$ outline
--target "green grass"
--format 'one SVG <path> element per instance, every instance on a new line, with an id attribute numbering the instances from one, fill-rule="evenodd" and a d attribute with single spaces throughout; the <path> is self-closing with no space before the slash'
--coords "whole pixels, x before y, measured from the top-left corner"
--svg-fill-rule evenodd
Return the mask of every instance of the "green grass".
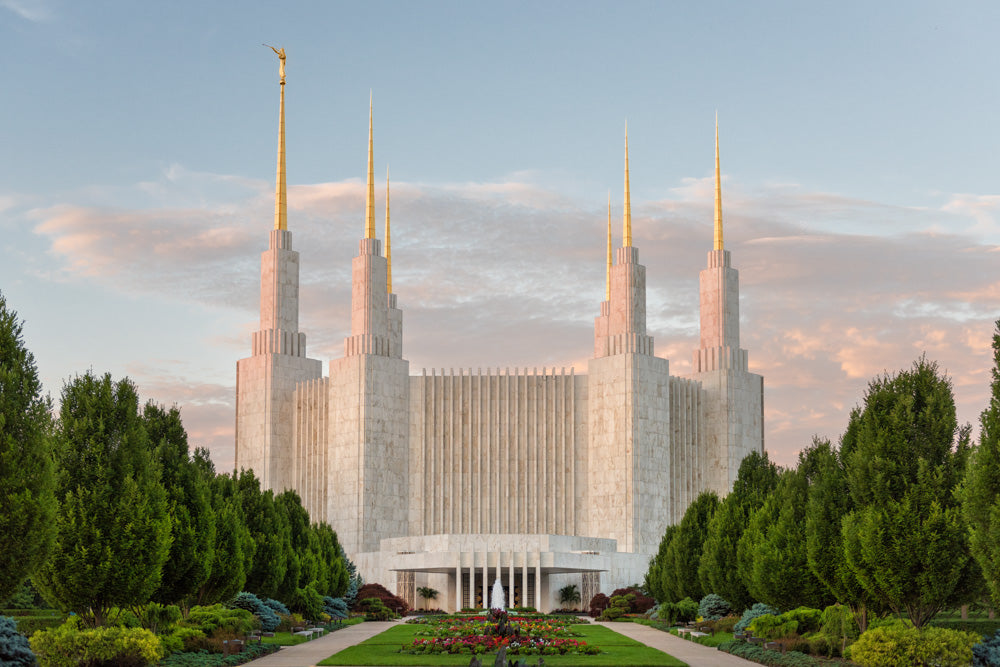
<path id="1" fill-rule="evenodd" d="M 574 638 L 601 647 L 602 653 L 598 655 L 570 655 L 510 656 L 514 658 L 523 658 L 530 664 L 537 662 L 538 657 L 543 657 L 547 666 L 560 667 L 572 666 L 585 667 L 619 667 L 626 664 L 635 667 L 685 667 L 685 663 L 664 653 L 626 637 L 606 627 L 593 625 L 575 625 L 572 629 L 583 636 Z M 472 656 L 468 654 L 409 655 L 399 653 L 400 646 L 413 642 L 416 632 L 422 628 L 418 625 L 397 625 L 374 637 L 323 660 L 319 665 L 445 666 L 454 665 L 467 666 Z M 482 659 L 484 664 L 492 663 L 494 654 L 483 654 Z"/>
<path id="2" fill-rule="evenodd" d="M 276 644 L 282 646 L 291 646 L 303 643 L 310 640 L 303 636 L 298 636 L 294 635 L 290 632 L 276 632 L 274 637 L 261 637 L 261 643 L 266 644 Z"/>
<path id="3" fill-rule="evenodd" d="M 276 644 L 282 646 L 292 646 L 310 641 L 307 637 L 294 635 L 291 631 L 284 632 L 276 632 L 274 637 L 262 637 L 261 642 L 265 644 Z M 351 625 L 355 625 L 364 621 L 363 617 L 353 617 L 343 621 L 340 626 L 334 626 L 327 634 Z"/>

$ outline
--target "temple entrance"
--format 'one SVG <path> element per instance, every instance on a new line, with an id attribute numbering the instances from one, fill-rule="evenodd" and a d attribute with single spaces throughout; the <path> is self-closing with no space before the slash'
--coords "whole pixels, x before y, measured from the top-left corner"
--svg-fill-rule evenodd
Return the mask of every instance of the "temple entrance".
<path id="1" fill-rule="evenodd" d="M 501 584 L 503 588 L 507 608 L 524 606 L 535 607 L 535 572 L 528 572 L 526 597 L 523 589 L 523 577 L 520 571 L 515 572 L 513 586 L 511 586 L 509 571 L 504 570 L 501 577 Z M 477 571 L 470 579 L 470 572 L 462 572 L 463 607 L 469 606 L 468 602 L 470 587 L 474 595 L 474 602 L 473 607 L 481 609 L 488 607 L 489 600 L 483 598 L 484 583 L 482 573 Z M 490 573 L 486 583 L 487 597 L 491 592 L 496 579 L 495 574 Z"/>

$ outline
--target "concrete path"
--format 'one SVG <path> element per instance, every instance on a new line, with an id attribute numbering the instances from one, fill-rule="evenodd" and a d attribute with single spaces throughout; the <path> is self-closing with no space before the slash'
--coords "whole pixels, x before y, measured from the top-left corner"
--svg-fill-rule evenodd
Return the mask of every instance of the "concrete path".
<path id="1" fill-rule="evenodd" d="M 691 667 L 746 667 L 757 663 L 697 643 L 642 624 L 621 622 L 615 623 L 592 621 L 596 624 L 603 625 L 618 632 L 623 635 L 657 649 L 685 662 Z"/>
<path id="2" fill-rule="evenodd" d="M 372 637 L 388 629 L 400 621 L 389 621 L 385 622 L 365 622 L 349 626 L 315 639 L 293 646 L 283 648 L 277 652 L 247 663 L 253 667 L 310 667 L 338 652 Z"/>
<path id="3" fill-rule="evenodd" d="M 278 652 L 248 663 L 253 667 L 314 667 L 319 662 L 334 654 L 380 633 L 401 621 L 384 622 L 366 622 L 351 626 L 299 645 L 283 648 Z M 618 632 L 623 635 L 665 652 L 685 662 L 691 667 L 747 667 L 756 663 L 696 643 L 647 626 L 633 623 L 608 623 L 592 621 Z"/>

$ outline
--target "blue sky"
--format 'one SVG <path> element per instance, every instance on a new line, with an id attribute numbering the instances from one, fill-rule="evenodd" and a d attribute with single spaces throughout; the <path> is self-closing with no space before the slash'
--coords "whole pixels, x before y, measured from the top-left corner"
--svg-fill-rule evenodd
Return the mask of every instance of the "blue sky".
<path id="1" fill-rule="evenodd" d="M 426 366 L 572 366 L 584 371 L 601 294 L 604 210 L 610 189 L 619 237 L 624 125 L 629 124 L 635 242 L 647 268 L 651 333 L 676 374 L 688 371 L 697 332 L 697 276 L 710 245 L 713 120 L 720 113 L 727 244 L 742 278 L 743 343 L 766 384 L 766 446 L 784 464 L 816 434 L 836 439 L 872 375 L 907 366 L 924 351 L 953 376 L 961 419 L 975 421 L 988 393 L 992 323 L 1000 314 L 1000 273 L 997 269 L 1000 93 L 994 84 L 1000 7 L 996 3 L 596 2 L 137 3 L 0 0 L 1 86 L 5 92 L 0 133 L 0 289 L 25 321 L 25 337 L 49 390 L 57 397 L 64 379 L 87 368 L 135 378 L 143 395 L 180 406 L 194 443 L 210 445 L 223 468 L 231 462 L 235 361 L 249 352 L 249 332 L 255 328 L 259 257 L 271 225 L 278 89 L 276 57 L 262 42 L 286 47 L 290 227 L 302 256 L 303 325 L 314 358 L 339 357 L 349 309 L 348 267 L 362 229 L 368 94 L 374 90 L 376 174 L 393 173 L 394 285 L 405 314 L 404 352 L 414 373 Z"/>

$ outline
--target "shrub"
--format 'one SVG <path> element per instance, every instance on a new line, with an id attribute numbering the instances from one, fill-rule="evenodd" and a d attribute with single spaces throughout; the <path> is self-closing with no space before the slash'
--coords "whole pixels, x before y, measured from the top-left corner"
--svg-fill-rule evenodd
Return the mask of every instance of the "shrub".
<path id="1" fill-rule="evenodd" d="M 326 595 L 323 599 L 323 608 L 324 612 L 334 619 L 344 619 L 348 618 L 349 614 L 348 606 L 346 602 L 343 598 L 333 598 Z"/>
<path id="2" fill-rule="evenodd" d="M 722 651 L 767 665 L 772 665 L 780 667 L 813 667 L 822 663 L 817 660 L 800 652 L 792 651 L 784 654 L 770 650 L 742 641 L 736 641 L 722 642 L 717 648 Z"/>
<path id="3" fill-rule="evenodd" d="M 872 628 L 866 631 L 851 647 L 851 659 L 864 667 L 903 667 L 911 665 L 935 665 L 939 667 L 966 666 L 971 663 L 973 656 L 972 647 L 979 638 L 972 633 L 935 627 L 915 628 L 901 621 Z"/>
<path id="4" fill-rule="evenodd" d="M 318 621 L 323 611 L 323 598 L 311 584 L 303 588 L 296 588 L 289 601 L 289 607 L 293 612 L 301 614 L 308 619 L 314 621 Z"/>
<path id="5" fill-rule="evenodd" d="M 291 613 L 285 604 L 277 600 L 270 598 L 264 598 L 262 601 L 265 605 L 271 609 L 277 614 L 289 614 Z"/>
<path id="6" fill-rule="evenodd" d="M 632 586 L 630 587 L 618 589 L 613 592 L 611 597 L 632 595 L 629 605 L 628 613 L 643 614 L 656 604 L 655 600 L 647 595 L 638 587 Z"/>
<path id="7" fill-rule="evenodd" d="M 973 667 L 988 667 L 1000 665 L 1000 629 L 991 638 L 984 637 L 981 642 L 977 643 L 972 647 L 973 657 Z"/>
<path id="8" fill-rule="evenodd" d="M 798 623 L 795 621 L 785 621 L 783 616 L 778 616 L 771 614 L 764 614 L 753 619 L 746 627 L 752 631 L 755 636 L 761 637 L 772 641 L 790 637 L 796 634 Z"/>
<path id="9" fill-rule="evenodd" d="M 174 653 L 192 650 L 192 646 L 202 645 L 205 638 L 205 633 L 200 630 L 194 628 L 176 627 L 169 635 L 160 635 L 160 641 L 166 653 Z"/>
<path id="10" fill-rule="evenodd" d="M 853 640 L 858 638 L 858 627 L 853 612 L 845 605 L 836 604 L 827 607 L 822 611 L 820 622 L 820 632 L 828 637 L 840 640 L 843 645 L 848 639 Z"/>
<path id="11" fill-rule="evenodd" d="M 736 624 L 740 619 L 738 616 L 729 615 L 714 621 L 714 628 L 716 632 L 721 632 L 726 633 L 733 632 Z"/>
<path id="12" fill-rule="evenodd" d="M 369 598 L 377 598 L 387 607 L 394 611 L 405 614 L 409 609 L 408 605 L 405 601 L 389 592 L 386 588 L 376 583 L 366 584 L 360 588 L 352 608 L 354 610 L 358 610 L 359 601 Z"/>
<path id="13" fill-rule="evenodd" d="M 590 616 L 595 618 L 600 616 L 605 609 L 609 606 L 610 602 L 608 596 L 602 593 L 597 593 L 591 600 L 589 606 L 590 608 L 589 612 Z"/>
<path id="14" fill-rule="evenodd" d="M 35 656 L 32 652 L 27 638 L 18 632 L 14 619 L 6 616 L 0 616 L 0 665 L 7 667 L 31 667 L 35 665 Z"/>
<path id="15" fill-rule="evenodd" d="M 175 605 L 163 605 L 155 602 L 151 602 L 138 609 L 138 613 L 135 617 L 139 626 L 146 628 L 156 634 L 164 634 L 181 620 L 182 616 L 180 608 Z"/>
<path id="16" fill-rule="evenodd" d="M 274 632 L 279 626 L 280 620 L 274 609 L 267 605 L 254 594 L 247 592 L 239 592 L 229 603 L 230 607 L 248 611 L 257 617 L 260 621 L 262 630 L 268 632 Z"/>
<path id="17" fill-rule="evenodd" d="M 48 613 L 47 615 L 39 615 L 17 616 L 15 620 L 18 632 L 23 635 L 29 638 L 38 630 L 57 627 L 65 621 L 65 617 L 60 614 L 53 615 Z"/>
<path id="18" fill-rule="evenodd" d="M 768 614 L 776 616 L 780 613 L 777 610 L 763 603 L 756 603 L 749 609 L 745 610 L 739 622 L 734 625 L 734 632 L 743 632 L 754 618 Z"/>
<path id="19" fill-rule="evenodd" d="M 658 618 L 668 621 L 670 623 L 684 623 L 695 620 L 699 615 L 699 604 L 689 597 L 676 603 L 665 603 L 659 606 Z"/>
<path id="20" fill-rule="evenodd" d="M 793 610 L 781 614 L 781 619 L 785 621 L 795 621 L 798 627 L 796 631 L 800 634 L 820 631 L 823 610 L 805 607 L 800 607 Z"/>
<path id="21" fill-rule="evenodd" d="M 372 597 L 360 600 L 358 607 L 360 611 L 365 612 L 365 621 L 383 621 L 395 619 L 396 615 L 392 610 L 385 606 L 379 598 Z"/>
<path id="22" fill-rule="evenodd" d="M 41 667 L 145 667 L 160 660 L 164 654 L 160 641 L 152 632 L 145 628 L 102 627 L 91 629 L 80 629 L 77 620 L 71 620 L 57 628 L 35 632 L 30 643 Z"/>
<path id="23" fill-rule="evenodd" d="M 702 598 L 698 606 L 698 616 L 710 620 L 715 620 L 722 617 L 731 615 L 734 611 L 726 600 L 714 593 L 710 593 Z"/>
<path id="24" fill-rule="evenodd" d="M 207 637 L 214 637 L 218 633 L 230 633 L 235 636 L 244 635 L 252 631 L 259 622 L 251 612 L 238 608 L 228 608 L 221 604 L 207 606 L 196 606 L 191 609 L 187 618 L 180 625 L 201 630 Z"/>

